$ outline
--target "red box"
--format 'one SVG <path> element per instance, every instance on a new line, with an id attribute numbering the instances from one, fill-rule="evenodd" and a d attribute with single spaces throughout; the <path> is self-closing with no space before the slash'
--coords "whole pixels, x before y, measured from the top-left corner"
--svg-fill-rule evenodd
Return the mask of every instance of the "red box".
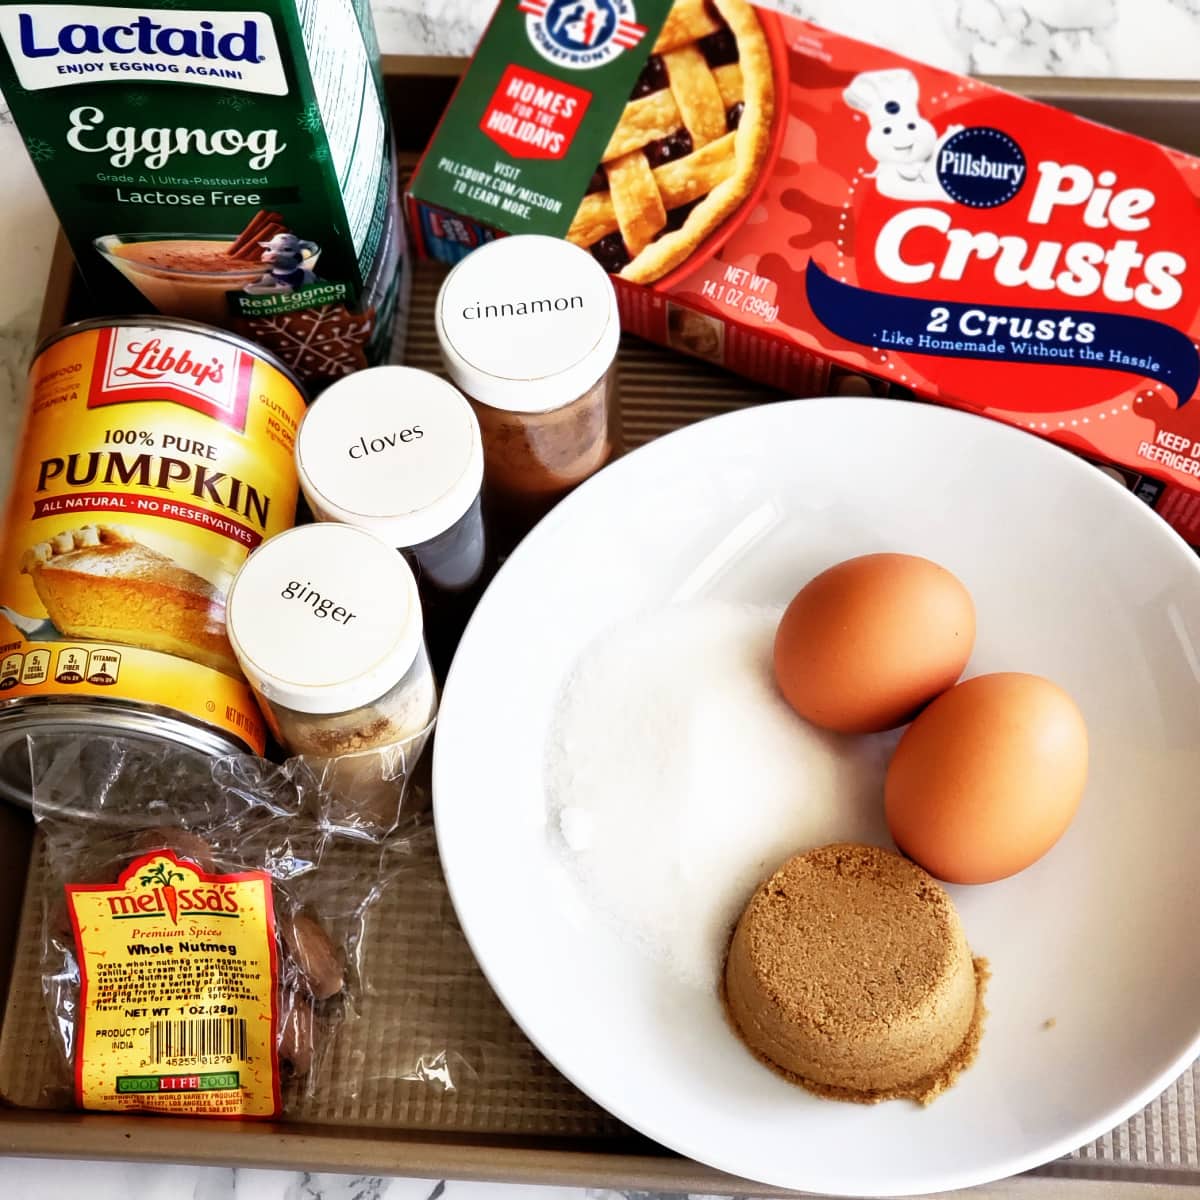
<path id="1" fill-rule="evenodd" d="M 831 369 L 868 373 L 899 393 L 974 411 L 1049 437 L 1100 464 L 1153 507 L 1193 544 L 1200 539 L 1200 188 L 1200 159 L 735 0 L 638 1 L 636 16 L 648 33 L 602 62 L 637 79 L 631 100 L 616 110 L 596 62 L 604 49 L 596 38 L 582 55 L 545 47 L 556 9 L 503 0 L 410 188 L 409 209 L 420 253 L 453 262 L 480 240 L 512 232 L 551 232 L 589 247 L 614 274 L 625 330 L 802 396 L 828 390 Z M 552 175 L 533 176 L 525 149 L 487 161 L 455 139 L 497 74 L 535 58 L 551 89 L 569 87 L 591 95 Z M 453 147 L 484 185 L 449 203 L 436 176 Z M 536 203 L 492 205 L 487 173 L 495 169 Z M 718 91 L 727 104 L 728 132 L 696 110 Z M 722 202 L 679 200 L 692 180 L 711 186 Z M 449 208 L 460 217 L 464 238 L 443 237 Z M 716 86 L 695 78 L 706 64 Z M 731 165 L 713 168 L 724 147 Z"/>

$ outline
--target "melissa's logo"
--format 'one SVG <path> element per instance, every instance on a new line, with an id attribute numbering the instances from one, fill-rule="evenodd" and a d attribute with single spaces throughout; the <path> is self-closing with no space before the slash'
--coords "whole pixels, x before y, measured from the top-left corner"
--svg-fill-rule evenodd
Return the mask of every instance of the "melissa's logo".
<path id="1" fill-rule="evenodd" d="M 531 43 L 545 59 L 570 68 L 589 69 L 603 65 L 615 59 L 622 51 L 635 47 L 647 33 L 646 27 L 638 23 L 632 0 L 521 0 L 517 8 L 527 16 L 526 27 Z"/>
<path id="2" fill-rule="evenodd" d="M 28 90 L 43 90 L 84 82 L 107 81 L 135 82 L 156 81 L 191 83 L 280 96 L 288 91 L 271 19 L 265 13 L 159 10 L 38 4 L 34 5 L 0 5 L 0 35 L 14 64 L 21 85 Z"/>
<path id="3" fill-rule="evenodd" d="M 125 874 L 124 891 L 114 891 L 106 898 L 109 917 L 120 920 L 151 919 L 168 916 L 172 925 L 177 925 L 181 911 L 185 916 L 193 914 L 235 916 L 239 914 L 239 906 L 235 888 L 219 882 L 209 886 L 205 877 L 173 855 L 153 854 L 137 861 Z"/>

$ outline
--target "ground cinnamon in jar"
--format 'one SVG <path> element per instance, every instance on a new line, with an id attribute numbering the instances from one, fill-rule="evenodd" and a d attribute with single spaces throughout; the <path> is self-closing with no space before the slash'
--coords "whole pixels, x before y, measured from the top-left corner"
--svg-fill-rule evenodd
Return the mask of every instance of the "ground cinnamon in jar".
<path id="1" fill-rule="evenodd" d="M 435 321 L 444 364 L 453 382 L 471 399 L 479 420 L 485 451 L 485 493 L 501 522 L 519 536 L 567 492 L 601 468 L 622 449 L 614 363 L 620 332 L 615 293 L 609 277 L 590 254 L 567 242 L 543 236 L 523 235 L 499 239 L 475 250 L 449 273 L 438 295 Z"/>

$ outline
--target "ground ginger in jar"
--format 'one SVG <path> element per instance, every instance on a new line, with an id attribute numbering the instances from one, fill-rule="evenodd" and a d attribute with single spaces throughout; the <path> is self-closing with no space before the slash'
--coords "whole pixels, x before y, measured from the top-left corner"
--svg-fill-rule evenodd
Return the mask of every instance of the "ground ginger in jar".
<path id="1" fill-rule="evenodd" d="M 499 239 L 472 252 L 449 273 L 438 295 L 435 322 L 445 368 L 453 381 L 473 402 L 482 432 L 485 456 L 485 493 L 500 522 L 518 537 L 567 492 L 600 469 L 622 450 L 615 366 L 620 330 L 615 294 L 611 281 L 592 256 L 567 242 L 548 237 L 523 235 Z"/>
<path id="2" fill-rule="evenodd" d="M 431 731 L 437 708 L 437 691 L 425 643 L 421 608 L 415 578 L 405 559 L 375 534 L 343 524 L 325 523 L 299 527 L 264 544 L 247 560 L 230 587 L 227 618 L 231 644 L 278 742 L 289 754 L 303 756 L 320 778 L 338 818 L 375 829 L 391 827 L 398 815 L 405 788 Z"/>

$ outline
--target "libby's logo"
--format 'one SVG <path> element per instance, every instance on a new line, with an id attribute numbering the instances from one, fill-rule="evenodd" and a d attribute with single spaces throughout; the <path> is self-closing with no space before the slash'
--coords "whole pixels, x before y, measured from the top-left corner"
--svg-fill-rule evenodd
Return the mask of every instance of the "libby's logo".
<path id="1" fill-rule="evenodd" d="M 0 5 L 0 36 L 6 45 L 22 86 L 31 91 L 102 79 L 130 82 L 169 81 L 212 85 L 265 94 L 285 95 L 287 88 L 272 24 L 267 14 L 250 12 L 148 12 L 143 8 L 82 8 L 70 5 Z"/>
<path id="2" fill-rule="evenodd" d="M 519 0 L 518 10 L 527 16 L 526 27 L 531 43 L 544 58 L 563 66 L 578 69 L 591 69 L 612 61 L 623 51 L 636 47 L 647 32 L 647 28 L 637 22 L 632 0 Z"/>
<path id="3" fill-rule="evenodd" d="M 179 404 L 204 414 L 243 432 L 244 428 L 254 361 L 249 354 L 222 340 L 173 329 L 158 330 L 142 326 L 117 326 L 99 330 L 96 361 L 88 401 L 89 408 L 133 401 L 157 400 Z"/>
<path id="4" fill-rule="evenodd" d="M 156 336 L 143 341 L 128 343 L 127 350 L 134 357 L 126 364 L 113 367 L 112 374 L 115 379 L 130 378 L 148 380 L 160 380 L 167 377 L 186 377 L 194 387 L 202 387 L 209 382 L 220 385 L 226 373 L 226 365 L 215 355 L 210 355 L 207 360 L 193 359 L 189 348 L 176 349 Z"/>

